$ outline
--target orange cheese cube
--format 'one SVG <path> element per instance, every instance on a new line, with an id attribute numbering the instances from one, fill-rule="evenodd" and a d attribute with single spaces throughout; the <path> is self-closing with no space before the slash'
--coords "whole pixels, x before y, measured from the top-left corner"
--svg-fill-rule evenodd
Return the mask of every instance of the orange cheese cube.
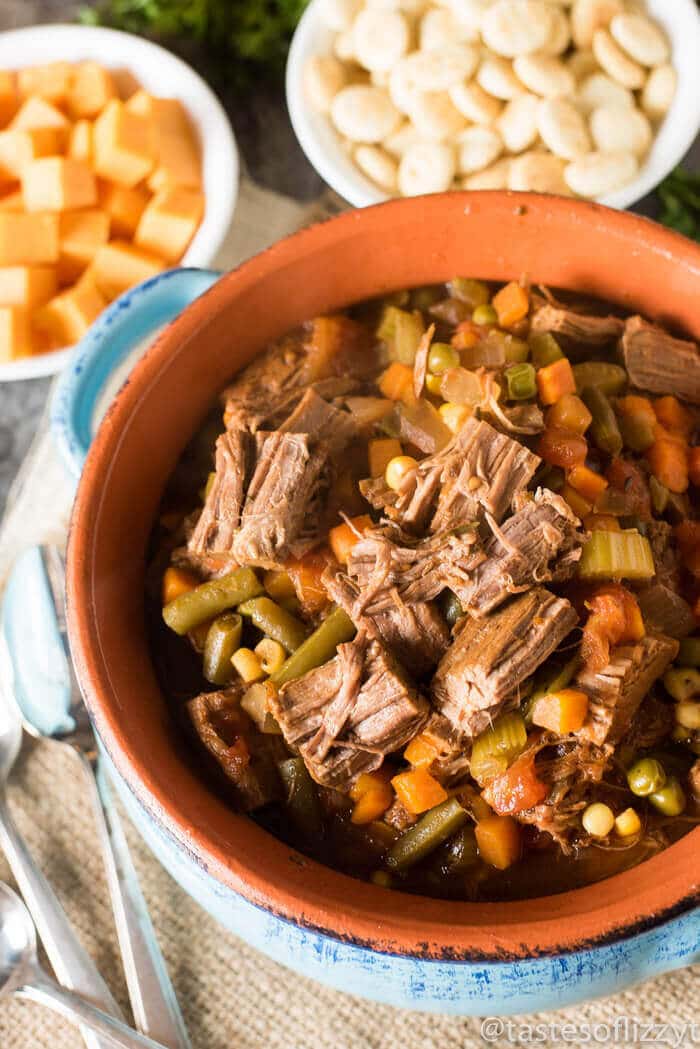
<path id="1" fill-rule="evenodd" d="M 9 71 L 0 71 L 0 127 L 6 126 L 16 113 L 19 106 L 19 98 L 17 92 L 15 75 Z"/>
<path id="2" fill-rule="evenodd" d="M 35 161 L 28 165 L 22 176 L 22 189 L 26 211 L 62 211 L 94 205 L 97 201 L 97 187 L 94 174 L 91 169 L 85 162 L 65 157 L 47 157 Z"/>
<path id="3" fill-rule="evenodd" d="M 73 74 L 73 67 L 67 61 L 56 61 L 48 64 L 26 67 L 18 71 L 17 79 L 19 92 L 22 97 L 37 96 L 57 105 L 62 105 L 68 97 Z"/>
<path id="4" fill-rule="evenodd" d="M 54 347 L 71 345 L 81 339 L 92 323 L 106 306 L 106 302 L 93 280 L 84 278 L 67 290 L 56 296 L 34 313 L 34 323 L 38 330 L 46 334 Z"/>
<path id="5" fill-rule="evenodd" d="M 98 187 L 98 203 L 109 214 L 111 224 L 110 228 L 113 236 L 118 237 L 133 238 L 144 210 L 149 202 L 150 196 L 146 189 L 141 186 L 129 188 L 112 183 L 101 181 Z"/>
<path id="6" fill-rule="evenodd" d="M 185 134 L 190 133 L 190 124 L 185 110 L 179 99 L 155 97 L 141 88 L 125 103 L 128 110 L 147 119 L 156 133 L 166 133 Z"/>
<path id="7" fill-rule="evenodd" d="M 112 78 L 119 98 L 125 101 L 131 98 L 140 88 L 140 83 L 129 68 L 117 68 L 111 70 Z"/>
<path id="8" fill-rule="evenodd" d="M 120 100 L 111 100 L 95 122 L 93 135 L 94 167 L 97 175 L 129 187 L 134 186 L 149 174 L 153 166 L 153 154 L 150 127 L 146 119 L 127 110 Z"/>
<path id="9" fill-rule="evenodd" d="M 23 264 L 49 264 L 58 262 L 59 252 L 59 238 L 58 215 L 45 213 L 29 214 L 4 211 L 0 213 L 0 266 Z"/>
<path id="10" fill-rule="evenodd" d="M 57 290 L 57 280 L 55 268 L 47 266 L 13 266 L 11 267 L 0 267 L 0 306 L 24 306 L 30 308 L 41 305 L 55 295 Z"/>
<path id="11" fill-rule="evenodd" d="M 99 290 L 110 300 L 115 298 L 130 287 L 153 276 L 165 268 L 164 260 L 139 249 L 126 242 L 115 240 L 99 248 L 93 260 L 91 271 Z"/>
<path id="12" fill-rule="evenodd" d="M 0 211 L 7 211 L 20 212 L 24 210 L 23 197 L 21 189 L 16 189 L 6 194 L 0 198 Z"/>
<path id="13" fill-rule="evenodd" d="M 156 166 L 148 181 L 149 188 L 154 192 L 169 187 L 181 186 L 196 189 L 201 188 L 201 167 L 199 151 L 190 133 L 182 134 L 164 132 L 157 137 L 157 153 Z"/>
<path id="14" fill-rule="evenodd" d="M 4 176 L 13 179 L 21 178 L 28 165 L 40 158 L 60 154 L 62 147 L 62 131 L 56 128 L 35 128 L 31 129 L 0 131 L 0 170 Z"/>
<path id="15" fill-rule="evenodd" d="M 80 119 L 74 123 L 70 130 L 68 140 L 66 151 L 67 156 L 90 163 L 92 156 L 92 142 L 93 126 L 91 121 L 86 119 Z"/>
<path id="16" fill-rule="evenodd" d="M 204 199 L 201 193 L 183 188 L 164 189 L 156 194 L 143 212 L 134 240 L 136 245 L 161 256 L 172 263 L 182 257 L 201 220 L 204 208 Z"/>
<path id="17" fill-rule="evenodd" d="M 84 210 L 64 212 L 59 218 L 59 252 L 58 276 L 61 283 L 69 283 L 75 281 L 91 262 L 99 247 L 109 242 L 110 218 L 106 211 L 99 209 L 82 209 Z"/>
<path id="18" fill-rule="evenodd" d="M 117 97 L 117 91 L 111 72 L 94 61 L 86 61 L 79 64 L 74 68 L 72 82 L 68 98 L 68 104 L 71 115 L 75 118 L 95 117 L 103 110 L 109 101 Z"/>
<path id="19" fill-rule="evenodd" d="M 13 119 L 10 125 L 11 129 L 58 128 L 67 136 L 70 124 L 65 115 L 56 107 L 42 98 L 33 96 L 26 99 Z"/>
<path id="20" fill-rule="evenodd" d="M 32 337 L 29 311 L 25 307 L 17 306 L 1 306 L 0 311 L 0 361 L 7 362 L 22 357 L 29 356 L 32 352 Z"/>

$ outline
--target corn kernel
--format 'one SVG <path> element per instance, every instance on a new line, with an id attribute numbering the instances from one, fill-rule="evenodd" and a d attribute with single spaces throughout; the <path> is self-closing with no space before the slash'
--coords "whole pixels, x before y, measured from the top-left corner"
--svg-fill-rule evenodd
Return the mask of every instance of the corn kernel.
<path id="1" fill-rule="evenodd" d="M 445 423 L 452 433 L 458 433 L 462 428 L 466 422 L 473 415 L 473 411 L 468 405 L 462 405 L 451 402 L 446 402 L 440 406 L 438 410 Z"/>
<path id="2" fill-rule="evenodd" d="M 251 684 L 262 680 L 265 676 L 259 657 L 255 652 L 248 648 L 239 648 L 231 658 L 232 665 L 246 684 Z"/>
<path id="3" fill-rule="evenodd" d="M 678 703 L 675 709 L 675 715 L 677 723 L 685 729 L 695 731 L 700 729 L 700 703 L 695 701 L 685 700 Z"/>
<path id="4" fill-rule="evenodd" d="M 593 803 L 586 808 L 582 816 L 582 823 L 584 828 L 592 837 L 603 838 L 607 836 L 613 828 L 615 824 L 615 818 L 613 813 L 609 806 L 603 803 Z"/>
<path id="5" fill-rule="evenodd" d="M 263 638 L 256 646 L 254 651 L 260 661 L 261 668 L 266 675 L 270 675 L 279 670 L 286 660 L 286 653 L 284 647 L 276 640 L 269 638 Z"/>
<path id="6" fill-rule="evenodd" d="M 385 480 L 388 487 L 395 491 L 399 491 L 406 476 L 418 466 L 416 459 L 410 456 L 403 455 L 392 458 L 387 465 L 385 473 Z"/>
<path id="7" fill-rule="evenodd" d="M 425 385 L 429 392 L 436 396 L 441 396 L 442 376 L 437 374 L 427 373 L 425 380 Z"/>
<path id="8" fill-rule="evenodd" d="M 615 827 L 617 834 L 623 837 L 627 837 L 635 835 L 639 833 L 641 829 L 641 822 L 639 817 L 634 808 L 629 807 L 616 817 L 615 822 Z"/>

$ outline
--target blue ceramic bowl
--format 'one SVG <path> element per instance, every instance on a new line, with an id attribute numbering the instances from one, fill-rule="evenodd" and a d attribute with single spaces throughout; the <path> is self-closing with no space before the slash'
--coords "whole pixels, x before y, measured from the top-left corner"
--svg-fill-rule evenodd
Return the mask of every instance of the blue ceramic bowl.
<path id="1" fill-rule="evenodd" d="M 637 981 L 700 961 L 700 911 L 697 907 L 697 880 L 673 905 L 627 922 L 620 919 L 595 936 L 586 934 L 599 897 L 611 896 L 618 911 L 625 910 L 625 894 L 634 894 L 649 882 L 669 880 L 674 847 L 643 865 L 643 878 L 633 871 L 587 889 L 522 904 L 454 904 L 420 899 L 358 883 L 299 856 L 255 827 L 244 857 L 235 854 L 232 863 L 250 871 L 250 879 L 228 874 L 226 856 L 236 853 L 238 817 L 230 813 L 231 836 L 223 815 L 218 827 L 226 829 L 204 854 L 196 826 L 185 832 L 175 827 L 165 805 L 155 800 L 145 776 L 138 783 L 125 767 L 90 697 L 95 678 L 81 643 L 77 664 L 78 676 L 84 684 L 97 728 L 114 760 L 113 779 L 128 812 L 155 855 L 181 886 L 223 925 L 277 961 L 333 987 L 401 1007 L 461 1014 L 507 1014 L 559 1007 L 617 991 Z M 116 301 L 91 330 L 57 385 L 52 412 L 53 431 L 72 479 L 78 481 L 107 388 L 134 349 L 218 280 L 214 272 L 175 270 L 157 277 Z M 258 853 L 268 849 L 287 865 L 286 907 L 260 889 Z M 270 265 L 263 256 L 219 283 L 199 304 L 198 320 L 221 309 L 228 293 L 226 285 L 243 279 L 256 280 L 256 265 Z M 443 925 L 442 940 L 421 938 L 422 919 L 439 914 Z M 294 254 L 294 238 L 277 246 L 276 261 L 282 268 Z M 72 576 L 85 579 L 93 568 L 81 552 Z M 164 359 L 166 338 L 148 356 L 148 363 Z M 138 370 L 138 386 L 145 389 L 155 373 Z M 94 581 L 95 616 L 99 616 L 101 580 Z M 562 922 L 569 932 L 561 941 L 551 927 Z M 102 427 L 124 425 L 111 412 Z M 473 924 L 460 933 L 467 907 Z M 344 931 L 359 928 L 358 911 L 363 913 L 362 935 Z M 640 223 L 628 216 L 617 216 L 617 222 Z M 112 684 L 106 677 L 100 687 L 108 692 Z M 140 565 L 134 570 L 133 580 L 142 578 Z M 295 908 L 293 901 L 305 896 L 306 903 Z M 194 321 L 184 335 L 185 342 L 196 326 Z M 381 921 L 383 905 L 392 918 Z M 667 234 L 669 250 L 678 241 Z M 469 928 L 473 928 L 474 946 L 470 948 Z"/>

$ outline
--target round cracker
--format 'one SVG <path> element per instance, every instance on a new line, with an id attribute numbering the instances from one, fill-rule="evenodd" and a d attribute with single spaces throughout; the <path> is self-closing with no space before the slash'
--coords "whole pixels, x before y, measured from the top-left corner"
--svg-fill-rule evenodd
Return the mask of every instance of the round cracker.
<path id="1" fill-rule="evenodd" d="M 563 173 L 566 163 L 563 159 L 546 153 L 533 151 L 524 153 L 511 161 L 509 173 L 508 188 L 512 190 L 570 195 L 571 191 L 564 180 Z"/>
<path id="2" fill-rule="evenodd" d="M 378 143 L 387 137 L 396 127 L 400 120 L 400 115 L 386 91 L 373 85 L 351 85 L 342 89 L 333 99 L 330 111 L 332 122 L 341 135 L 355 142 Z"/>
<path id="3" fill-rule="evenodd" d="M 409 25 L 405 16 L 399 11 L 376 9 L 365 9 L 359 13 L 352 27 L 352 33 L 355 56 L 361 66 L 371 72 L 389 72 L 408 49 L 410 37 Z"/>
<path id="4" fill-rule="evenodd" d="M 538 135 L 538 121 L 539 101 L 538 97 L 525 91 L 507 104 L 497 121 L 496 125 L 506 147 L 512 153 L 519 153 L 528 148 L 534 143 Z"/>
<path id="5" fill-rule="evenodd" d="M 496 130 L 486 127 L 475 126 L 466 129 L 458 134 L 456 141 L 457 155 L 457 169 L 460 174 L 465 175 L 485 169 L 495 162 L 503 151 L 503 141 Z"/>
<path id="6" fill-rule="evenodd" d="M 440 142 L 452 139 L 465 127 L 466 121 L 463 115 L 453 103 L 448 92 L 425 92 L 416 97 L 411 112 L 412 122 L 423 139 Z"/>
<path id="7" fill-rule="evenodd" d="M 355 162 L 362 172 L 388 194 L 396 193 L 397 187 L 398 166 L 396 160 L 389 155 L 385 150 L 373 145 L 358 145 L 353 153 Z"/>
<path id="8" fill-rule="evenodd" d="M 591 147 L 590 138 L 583 117 L 571 102 L 561 98 L 541 99 L 538 109 L 538 130 L 545 144 L 552 153 L 565 159 L 572 160 L 588 152 Z"/>
<path id="9" fill-rule="evenodd" d="M 599 197 L 620 188 L 634 179 L 638 170 L 638 162 L 634 154 L 622 151 L 606 152 L 594 151 L 568 164 L 564 171 L 564 178 L 570 189 L 577 195 L 589 198 Z"/>
<path id="10" fill-rule="evenodd" d="M 591 134 L 597 150 L 603 152 L 628 151 L 638 156 L 644 155 L 649 149 L 652 139 L 652 130 L 647 116 L 639 110 L 626 106 L 603 106 L 594 110 L 590 117 Z"/>
<path id="11" fill-rule="evenodd" d="M 623 0 L 574 0 L 571 12 L 571 28 L 574 45 L 578 48 L 591 48 L 594 34 L 598 29 L 607 27 L 615 16 L 624 12 L 624 5 Z"/>
<path id="12" fill-rule="evenodd" d="M 626 54 L 641 65 L 651 67 L 666 63 L 670 54 L 669 43 L 661 28 L 650 19 L 642 15 L 633 13 L 625 13 L 614 17 L 610 24 L 610 32 L 613 38 Z"/>
<path id="13" fill-rule="evenodd" d="M 594 35 L 593 42 L 593 52 L 601 68 L 614 80 L 633 90 L 641 88 L 646 80 L 646 73 L 643 67 L 628 56 L 617 44 L 607 29 L 597 29 Z"/>
<path id="14" fill-rule="evenodd" d="M 511 160 L 505 157 L 482 171 L 466 176 L 462 181 L 462 188 L 470 190 L 500 190 L 508 188 L 508 183 Z"/>
<path id="15" fill-rule="evenodd" d="M 668 111 L 673 101 L 677 85 L 677 75 L 675 69 L 668 63 L 651 70 L 641 95 L 641 105 L 650 118 L 654 120 L 662 119 Z"/>
<path id="16" fill-rule="evenodd" d="M 564 96 L 574 93 L 576 82 L 574 76 L 563 61 L 553 56 L 541 54 L 519 56 L 513 60 L 513 70 L 518 79 L 527 89 L 535 94 L 545 97 L 555 97 Z"/>
<path id="17" fill-rule="evenodd" d="M 514 98 L 523 91 L 523 85 L 515 74 L 512 63 L 506 59 L 496 55 L 488 55 L 482 61 L 476 74 L 476 81 L 486 93 L 500 100 L 507 101 Z"/>
<path id="18" fill-rule="evenodd" d="M 466 118 L 474 123 L 487 126 L 493 124 L 501 112 L 502 104 L 499 100 L 490 95 L 476 82 L 454 85 L 449 92 L 452 102 Z"/>
<path id="19" fill-rule="evenodd" d="M 492 51 L 503 57 L 510 58 L 540 50 L 547 45 L 552 29 L 552 10 L 544 0 L 497 0 L 494 4 L 485 11 L 481 23 L 481 32 L 483 40 Z"/>
<path id="20" fill-rule="evenodd" d="M 453 147 L 442 143 L 432 142 L 420 142 L 410 147 L 402 157 L 398 171 L 398 191 L 404 196 L 413 196 L 428 193 L 443 192 L 450 188 L 455 175 L 455 156 Z"/>
<path id="21" fill-rule="evenodd" d="M 634 94 L 603 72 L 595 72 L 588 77 L 580 84 L 576 97 L 576 103 L 583 113 L 588 114 L 601 106 L 627 106 L 631 108 L 635 105 Z"/>

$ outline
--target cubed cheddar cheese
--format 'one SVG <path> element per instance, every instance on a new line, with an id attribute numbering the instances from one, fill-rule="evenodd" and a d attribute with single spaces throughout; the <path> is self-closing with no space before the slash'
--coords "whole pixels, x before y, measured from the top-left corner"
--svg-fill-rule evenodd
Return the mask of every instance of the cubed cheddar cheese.
<path id="1" fill-rule="evenodd" d="M 39 213 L 32 214 L 3 211 L 0 215 L 0 266 L 23 264 L 56 264 L 59 256 L 59 227 L 57 214 Z"/>
<path id="2" fill-rule="evenodd" d="M 69 93 L 73 74 L 73 66 L 65 61 L 56 61 L 47 64 L 28 67 L 18 70 L 17 79 L 19 92 L 22 97 L 38 96 L 59 106 L 65 103 Z"/>
<path id="3" fill-rule="evenodd" d="M 8 123 L 15 115 L 19 106 L 19 98 L 17 90 L 15 74 L 12 71 L 0 71 L 0 127 L 5 127 Z"/>
<path id="4" fill-rule="evenodd" d="M 0 197 L 0 211 L 20 212 L 24 210 L 23 196 L 20 188 L 11 191 Z"/>
<path id="5" fill-rule="evenodd" d="M 11 266 L 9 267 L 0 267 L 0 306 L 23 306 L 30 309 L 43 304 L 55 295 L 57 290 L 57 279 L 55 267 L 46 266 Z"/>
<path id="6" fill-rule="evenodd" d="M 93 126 L 92 121 L 85 119 L 80 119 L 73 124 L 70 131 L 66 151 L 66 155 L 75 159 L 90 163 L 92 158 L 92 142 Z"/>
<path id="7" fill-rule="evenodd" d="M 204 208 L 204 198 L 199 192 L 177 187 L 163 190 L 155 195 L 144 211 L 134 238 L 136 245 L 163 257 L 170 262 L 174 262 L 181 258 L 201 220 Z"/>
<path id="8" fill-rule="evenodd" d="M 22 357 L 28 356 L 33 352 L 32 340 L 31 323 L 29 310 L 21 306 L 0 306 L 0 361 L 7 362 Z"/>
<path id="9" fill-rule="evenodd" d="M 68 98 L 69 111 L 74 118 L 95 117 L 103 110 L 109 101 L 117 97 L 117 90 L 112 75 L 109 70 L 93 61 L 85 61 L 75 67 L 71 86 Z"/>
<path id="10" fill-rule="evenodd" d="M 9 129 L 0 133 L 0 171 L 6 178 L 19 179 L 30 164 L 40 158 L 58 155 L 62 149 L 62 131 L 57 128 L 34 128 L 30 129 Z"/>
<path id="11" fill-rule="evenodd" d="M 58 276 L 61 283 L 70 283 L 76 280 L 89 265 L 99 247 L 108 242 L 110 229 L 110 219 L 107 212 L 98 208 L 64 212 L 59 218 L 59 251 Z"/>
<path id="12" fill-rule="evenodd" d="M 190 124 L 182 103 L 178 99 L 170 98 L 159 98 L 140 88 L 126 103 L 126 108 L 130 111 L 147 119 L 157 134 L 164 132 L 179 134 L 190 133 Z"/>
<path id="13" fill-rule="evenodd" d="M 130 188 L 100 180 L 98 187 L 98 204 L 110 215 L 110 228 L 112 236 L 117 238 L 122 237 L 132 240 L 144 210 L 149 202 L 150 195 L 144 187 L 138 186 Z"/>
<path id="14" fill-rule="evenodd" d="M 95 122 L 93 135 L 94 169 L 99 176 L 129 187 L 134 186 L 148 176 L 153 166 L 153 154 L 150 129 L 147 119 L 126 109 L 125 104 L 116 99 L 109 102 Z"/>
<path id="15" fill-rule="evenodd" d="M 156 166 L 148 180 L 148 187 L 154 192 L 166 188 L 180 186 L 195 189 L 201 188 L 201 166 L 199 153 L 196 143 L 189 132 L 182 134 L 171 132 L 162 132 L 157 139 L 157 153 Z"/>
<path id="16" fill-rule="evenodd" d="M 11 122 L 10 127 L 14 129 L 56 128 L 63 132 L 66 139 L 70 128 L 70 123 L 66 116 L 55 106 L 41 98 L 33 96 L 26 99 Z"/>
<path id="17" fill-rule="evenodd" d="M 87 275 L 70 288 L 53 298 L 34 313 L 34 325 L 49 338 L 51 344 L 54 348 L 73 344 L 81 338 L 106 306 L 106 301 L 91 276 Z"/>
<path id="18" fill-rule="evenodd" d="M 82 161 L 66 157 L 47 157 L 35 161 L 28 165 L 22 176 L 22 189 L 25 207 L 28 212 L 47 211 L 62 211 L 86 207 L 97 204 L 97 186 L 95 176 L 89 165 Z"/>
<path id="19" fill-rule="evenodd" d="M 139 249 L 124 241 L 114 240 L 98 249 L 90 268 L 96 284 L 105 297 L 110 300 L 115 298 L 130 287 L 157 274 L 166 267 L 163 259 Z"/>

